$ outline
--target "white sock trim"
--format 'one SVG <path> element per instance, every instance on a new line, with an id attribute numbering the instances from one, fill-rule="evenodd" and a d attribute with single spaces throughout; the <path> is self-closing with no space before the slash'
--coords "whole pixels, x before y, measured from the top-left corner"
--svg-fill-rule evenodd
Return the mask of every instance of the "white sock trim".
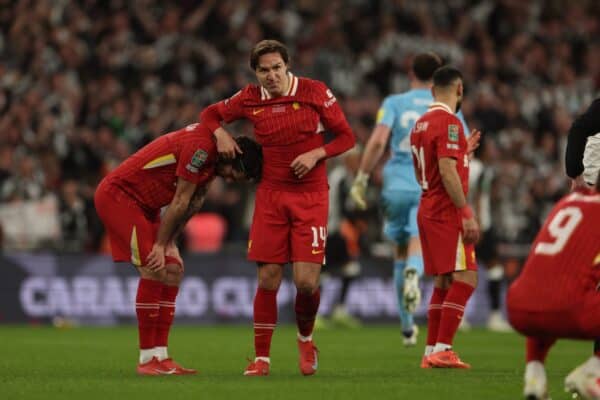
<path id="1" fill-rule="evenodd" d="M 299 332 L 297 335 L 298 339 L 302 342 L 307 342 L 312 341 L 312 334 L 308 336 L 302 336 Z"/>
<path id="2" fill-rule="evenodd" d="M 154 347 L 155 356 L 159 361 L 163 361 L 165 359 L 169 358 L 168 353 L 167 347 L 165 346 L 156 346 L 158 347 Z"/>
<path id="3" fill-rule="evenodd" d="M 255 357 L 255 362 L 258 361 L 262 361 L 267 363 L 270 364 L 270 357 Z"/>
<path id="4" fill-rule="evenodd" d="M 154 348 L 150 349 L 140 349 L 139 361 L 140 365 L 148 362 L 155 356 L 155 352 Z"/>
<path id="5" fill-rule="evenodd" d="M 428 356 L 433 353 L 434 347 L 434 345 L 426 345 L 425 347 L 424 356 Z"/>
<path id="6" fill-rule="evenodd" d="M 452 347 L 451 345 L 439 342 L 437 342 L 432 352 L 432 353 L 436 353 L 441 352 L 452 349 Z"/>

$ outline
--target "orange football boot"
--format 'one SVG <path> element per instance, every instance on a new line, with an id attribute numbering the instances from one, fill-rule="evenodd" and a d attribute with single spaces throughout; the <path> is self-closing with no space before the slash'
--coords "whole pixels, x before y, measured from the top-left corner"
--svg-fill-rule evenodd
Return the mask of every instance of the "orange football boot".
<path id="1" fill-rule="evenodd" d="M 198 370 L 183 367 L 172 359 L 173 358 L 168 358 L 161 361 L 160 362 L 160 363 L 165 369 L 170 370 L 174 370 L 173 375 L 183 375 L 196 374 Z"/>
<path id="2" fill-rule="evenodd" d="M 430 365 L 435 368 L 449 368 L 468 369 L 472 367 L 461 360 L 455 352 L 450 349 L 448 350 L 431 354 L 427 359 Z"/>
<path id="3" fill-rule="evenodd" d="M 303 342 L 298 339 L 298 345 L 300 358 L 299 359 L 299 366 L 302 374 L 306 376 L 312 375 L 316 372 L 318 365 L 318 350 L 312 341 Z"/>
<path id="4" fill-rule="evenodd" d="M 269 374 L 270 363 L 262 360 L 254 360 L 256 361 L 251 361 L 244 372 L 244 376 L 268 376 Z"/>
<path id="5" fill-rule="evenodd" d="M 174 369 L 167 368 L 160 363 L 156 357 L 154 357 L 149 361 L 142 364 L 138 364 L 137 369 L 137 374 L 140 375 L 148 376 L 167 375 L 171 375 L 175 373 Z"/>

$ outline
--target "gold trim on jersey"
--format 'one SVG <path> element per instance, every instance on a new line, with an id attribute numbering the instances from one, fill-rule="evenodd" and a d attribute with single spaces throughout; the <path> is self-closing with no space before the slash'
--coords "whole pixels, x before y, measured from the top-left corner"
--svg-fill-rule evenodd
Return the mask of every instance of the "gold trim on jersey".
<path id="1" fill-rule="evenodd" d="M 141 266 L 141 262 L 138 242 L 137 237 L 137 231 L 135 226 L 134 225 L 133 229 L 130 242 L 131 255 L 131 259 L 132 263 L 136 266 Z"/>
<path id="2" fill-rule="evenodd" d="M 600 264 L 600 253 L 598 253 L 594 260 L 593 265 L 595 265 Z"/>
<path id="3" fill-rule="evenodd" d="M 164 155 L 157 158 L 151 161 L 144 165 L 145 166 L 141 169 L 150 169 L 164 166 L 176 163 L 176 159 L 174 154 L 170 153 L 171 154 Z"/>

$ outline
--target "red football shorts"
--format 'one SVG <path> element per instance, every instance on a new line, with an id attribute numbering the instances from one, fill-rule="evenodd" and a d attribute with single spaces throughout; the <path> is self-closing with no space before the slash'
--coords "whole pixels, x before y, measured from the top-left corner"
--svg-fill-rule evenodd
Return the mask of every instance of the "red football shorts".
<path id="1" fill-rule="evenodd" d="M 464 244 L 462 240 L 461 228 L 451 223 L 444 221 L 433 220 L 422 217 L 418 213 L 417 220 L 425 270 L 426 275 L 440 275 L 460 271 L 469 270 L 476 271 L 477 269 L 474 244 Z"/>
<path id="2" fill-rule="evenodd" d="M 282 264 L 299 261 L 323 264 L 327 233 L 328 205 L 328 192 L 289 192 L 258 188 L 256 195 L 254 214 L 248 245 L 248 259 L 259 262 Z"/>
<path id="3" fill-rule="evenodd" d="M 96 191 L 94 199 L 96 210 L 106 229 L 110 242 L 113 260 L 117 262 L 130 262 L 136 266 L 142 266 L 151 250 L 157 236 L 160 219 L 159 215 L 150 217 L 143 211 L 135 201 L 117 187 L 105 182 L 101 182 Z"/>
<path id="4" fill-rule="evenodd" d="M 583 300 L 575 307 L 571 309 L 559 310 L 537 311 L 529 311 L 523 309 L 523 304 L 517 304 L 511 300 L 510 291 L 507 300 L 507 305 L 508 317 L 511 324 L 516 330 L 526 336 L 539 337 L 548 337 L 582 339 L 589 339 L 594 340 L 600 338 L 600 315 L 597 311 L 600 310 L 600 291 L 588 292 L 583 295 Z M 534 300 L 543 304 L 544 300 L 539 298 L 532 297 L 532 301 Z"/>

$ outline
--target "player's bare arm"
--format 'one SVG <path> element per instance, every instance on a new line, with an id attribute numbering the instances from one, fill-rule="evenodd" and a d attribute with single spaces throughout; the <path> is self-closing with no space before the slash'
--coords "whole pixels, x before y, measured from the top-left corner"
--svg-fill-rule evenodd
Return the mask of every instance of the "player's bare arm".
<path id="1" fill-rule="evenodd" d="M 297 178 L 301 179 L 309 172 L 313 169 L 317 162 L 326 157 L 326 153 L 323 147 L 319 147 L 308 152 L 301 154 L 294 159 L 290 165 L 293 171 Z"/>
<path id="2" fill-rule="evenodd" d="M 441 157 L 438 162 L 440 174 L 445 189 L 454 205 L 461 211 L 463 219 L 463 239 L 466 244 L 478 242 L 479 234 L 479 227 L 472 210 L 466 201 L 460 178 L 456 169 L 456 159 L 448 157 Z"/>
<path id="3" fill-rule="evenodd" d="M 391 130 L 387 125 L 381 124 L 377 124 L 367 142 L 360 166 L 359 170 L 350 190 L 350 194 L 353 200 L 359 208 L 363 210 L 367 208 L 366 195 L 366 191 L 370 174 L 383 154 L 389 138 Z"/>
<path id="4" fill-rule="evenodd" d="M 163 269 L 165 265 L 164 257 L 166 248 L 172 237 L 176 229 L 183 221 L 191 199 L 196 189 L 197 185 L 181 178 L 178 178 L 176 191 L 172 201 L 169 205 L 161 221 L 156 241 L 146 260 L 146 267 L 152 271 L 157 271 Z"/>

